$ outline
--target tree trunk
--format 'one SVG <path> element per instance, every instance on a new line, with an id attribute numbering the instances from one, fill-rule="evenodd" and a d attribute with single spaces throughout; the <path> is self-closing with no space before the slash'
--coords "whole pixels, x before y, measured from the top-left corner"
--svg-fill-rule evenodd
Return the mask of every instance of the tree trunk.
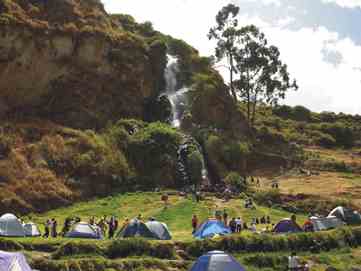
<path id="1" fill-rule="evenodd" d="M 255 116 L 257 101 L 257 96 L 256 94 L 255 100 L 256 101 L 254 101 L 252 106 L 253 106 L 252 115 L 251 124 L 253 128 L 255 121 Z"/>
<path id="2" fill-rule="evenodd" d="M 235 103 L 237 103 L 237 96 L 233 86 L 233 56 L 231 55 L 229 56 L 230 68 L 230 89 Z"/>
<path id="3" fill-rule="evenodd" d="M 246 90 L 247 94 L 247 118 L 249 125 L 251 122 L 251 104 L 250 97 L 250 93 L 249 89 Z"/>

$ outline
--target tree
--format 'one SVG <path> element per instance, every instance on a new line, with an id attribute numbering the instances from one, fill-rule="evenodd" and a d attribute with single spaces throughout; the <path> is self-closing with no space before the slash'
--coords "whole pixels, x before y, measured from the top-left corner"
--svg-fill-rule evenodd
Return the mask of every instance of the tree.
<path id="1" fill-rule="evenodd" d="M 228 62 L 228 66 L 230 73 L 230 88 L 234 101 L 237 102 L 237 96 L 233 84 L 234 79 L 233 78 L 235 72 L 234 57 L 236 50 L 235 43 L 238 24 L 237 16 L 239 12 L 239 7 L 232 4 L 230 4 L 222 8 L 219 12 L 216 17 L 217 25 L 211 28 L 209 32 L 208 37 L 211 41 L 213 39 L 217 40 L 216 55 L 217 60 L 220 61 L 226 57 Z"/>
<path id="2" fill-rule="evenodd" d="M 249 123 L 253 126 L 255 119 L 256 108 L 259 103 L 264 103 L 272 105 L 276 105 L 280 99 L 284 99 L 286 91 L 290 89 L 298 89 L 296 81 L 291 79 L 287 69 L 287 65 L 283 64 L 280 58 L 280 53 L 277 47 L 273 46 L 269 46 L 264 34 L 254 25 L 250 25 L 238 29 L 235 34 L 235 41 L 236 45 L 235 52 L 233 56 L 236 63 L 236 71 L 239 76 L 237 80 L 234 82 L 236 90 L 241 98 L 245 100 L 247 105 L 247 115 Z"/>

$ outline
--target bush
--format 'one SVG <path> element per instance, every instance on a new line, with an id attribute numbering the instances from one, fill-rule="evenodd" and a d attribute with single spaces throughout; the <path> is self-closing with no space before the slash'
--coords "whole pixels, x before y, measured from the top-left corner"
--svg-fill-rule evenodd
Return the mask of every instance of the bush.
<path id="1" fill-rule="evenodd" d="M 352 129 L 344 124 L 336 122 L 337 123 L 327 124 L 322 124 L 321 126 L 321 130 L 325 133 L 326 133 L 330 135 L 335 139 L 338 146 L 342 146 L 348 148 L 352 147 L 354 142 L 354 137 Z"/>
<path id="2" fill-rule="evenodd" d="M 244 191 L 247 189 L 247 185 L 246 184 L 243 180 L 241 176 L 236 172 L 230 172 L 226 177 L 224 181 L 225 181 L 226 184 L 231 186 L 232 187 L 233 187 L 239 191 Z"/>
<path id="3" fill-rule="evenodd" d="M 304 121 L 306 122 L 310 120 L 311 118 L 311 111 L 308 109 L 302 106 L 295 106 L 292 111 L 292 119 L 296 120 L 297 121 Z"/>
<path id="4" fill-rule="evenodd" d="M 83 255 L 87 254 L 96 255 L 103 255 L 103 254 L 100 248 L 97 244 L 93 243 L 87 243 L 79 241 L 80 242 L 72 241 L 71 241 L 60 246 L 52 255 L 54 259 L 59 259 L 62 257 L 77 255 Z"/>
<path id="5" fill-rule="evenodd" d="M 316 139 L 316 144 L 327 148 L 335 147 L 336 145 L 336 141 L 331 135 L 327 134 L 320 133 L 318 137 Z"/>
<path id="6" fill-rule="evenodd" d="M 278 189 L 274 189 L 270 190 L 264 191 L 259 191 L 254 194 L 254 199 L 257 203 L 261 205 L 265 205 L 270 207 L 277 204 L 282 204 L 281 194 L 280 193 Z"/>
<path id="7" fill-rule="evenodd" d="M 21 244 L 17 242 L 12 240 L 4 239 L 1 238 L 0 241 L 0 249 L 6 251 L 16 251 L 23 250 L 24 248 Z"/>
<path id="8" fill-rule="evenodd" d="M 203 158 L 200 152 L 198 151 L 194 151 L 190 153 L 187 158 L 187 167 L 190 174 L 191 182 L 193 184 L 198 184 L 200 183 L 202 179 L 203 159 Z"/>
<path id="9" fill-rule="evenodd" d="M 169 243 L 152 243 L 144 239 L 136 238 L 131 238 L 133 239 L 128 239 L 113 241 L 107 249 L 106 254 L 109 258 L 113 259 L 118 258 L 123 258 L 131 256 L 149 256 L 162 259 L 173 259 L 175 256 L 174 246 Z"/>
<path id="10" fill-rule="evenodd" d="M 11 150 L 11 148 L 14 144 L 15 143 L 15 139 L 11 136 L 0 132 L 0 158 L 8 156 Z"/>

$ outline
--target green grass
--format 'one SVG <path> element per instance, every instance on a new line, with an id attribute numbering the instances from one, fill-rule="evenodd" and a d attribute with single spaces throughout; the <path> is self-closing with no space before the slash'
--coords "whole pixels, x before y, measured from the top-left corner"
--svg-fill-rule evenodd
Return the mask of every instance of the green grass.
<path id="1" fill-rule="evenodd" d="M 47 218 L 54 218 L 58 220 L 59 232 L 66 217 L 79 217 L 84 221 L 88 221 L 91 216 L 95 216 L 98 219 L 105 215 L 108 217 L 114 215 L 118 217 L 120 224 L 126 218 L 131 218 L 135 217 L 140 213 L 146 221 L 150 217 L 154 217 L 158 220 L 167 224 L 175 240 L 192 240 L 191 216 L 196 213 L 200 221 L 213 216 L 215 210 L 222 210 L 226 208 L 230 218 L 240 216 L 245 221 L 250 223 L 253 217 L 270 216 L 273 224 L 285 217 L 290 217 L 290 213 L 281 210 L 258 206 L 254 209 L 244 209 L 244 200 L 238 199 L 233 199 L 227 202 L 222 201 L 213 197 L 208 197 L 203 201 L 197 203 L 191 199 L 182 197 L 175 195 L 170 196 L 170 204 L 165 210 L 161 197 L 161 193 L 127 193 L 105 198 L 75 204 L 71 206 L 54 210 L 41 214 L 32 214 L 27 218 L 22 218 L 25 220 L 30 219 L 40 225 L 40 229 L 43 230 L 43 224 Z M 302 224 L 306 216 L 298 216 L 298 221 Z"/>
<path id="2" fill-rule="evenodd" d="M 318 254 L 302 253 L 297 254 L 303 263 L 308 263 L 311 267 L 311 271 L 324 271 L 328 266 L 332 266 L 340 270 L 346 271 L 353 270 L 352 268 L 359 267 L 361 266 L 361 260 L 359 256 L 361 252 L 361 249 L 352 249 L 346 248 L 344 249 L 331 251 L 329 252 L 323 252 Z M 286 265 L 285 260 L 289 255 L 289 253 L 283 253 L 261 253 L 239 254 L 232 255 L 240 262 L 247 267 L 247 271 L 270 270 L 276 270 L 281 271 L 286 270 Z M 264 264 L 263 267 L 257 266 L 259 264 Z"/>

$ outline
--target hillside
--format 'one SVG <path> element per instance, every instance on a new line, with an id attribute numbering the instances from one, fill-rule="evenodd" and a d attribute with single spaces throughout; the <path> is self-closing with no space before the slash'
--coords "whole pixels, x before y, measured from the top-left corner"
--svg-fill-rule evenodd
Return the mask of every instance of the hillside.
<path id="1" fill-rule="evenodd" d="M 255 126 L 251 128 L 246 120 L 244 104 L 234 105 L 221 76 L 212 67 L 211 59 L 199 56 L 198 51 L 184 42 L 154 30 L 150 22 L 138 24 L 130 15 L 107 14 L 99 1 L 61 0 L 56 5 L 51 2 L 4 0 L 0 2 L 1 43 L 0 94 L 0 155 L 1 211 L 5 212 L 11 207 L 13 211 L 22 214 L 34 211 L 43 211 L 93 197 L 123 191 L 148 190 L 158 187 L 184 189 L 194 184 L 208 190 L 217 187 L 222 190 L 226 184 L 241 184 L 242 176 L 257 175 L 265 177 L 278 174 L 280 168 L 290 169 L 299 167 L 312 170 L 345 171 L 345 167 L 356 172 L 359 168 L 356 163 L 316 159 L 303 147 L 348 148 L 357 156 L 361 136 L 358 116 L 327 113 L 316 114 L 305 108 L 284 106 L 273 108 L 259 106 Z M 160 96 L 168 86 L 166 74 L 173 57 L 177 60 L 176 89 L 189 88 L 188 103 L 184 111 L 181 130 L 169 126 L 172 115 L 172 101 Z M 208 173 L 207 180 L 202 180 L 201 167 L 206 167 Z"/>
<path id="2" fill-rule="evenodd" d="M 141 187 L 148 189 L 157 186 L 180 187 L 179 180 L 176 176 L 177 152 L 184 136 L 165 124 L 153 124 L 149 126 L 141 121 L 164 121 L 169 119 L 169 101 L 159 101 L 158 96 L 165 88 L 164 71 L 168 61 L 167 54 L 176 56 L 180 67 L 177 77 L 179 85 L 191 85 L 193 74 L 202 73 L 212 78 L 215 92 L 208 95 L 213 108 L 206 113 L 195 114 L 194 121 L 200 123 L 214 123 L 222 127 L 231 127 L 232 119 L 239 119 L 233 113 L 236 109 L 230 103 L 221 78 L 211 67 L 207 58 L 201 58 L 196 50 L 182 41 L 159 33 L 148 24 L 138 24 L 129 15 L 107 15 L 100 1 L 75 1 L 62 0 L 57 2 L 2 0 L 0 4 L 1 44 L 0 93 L 0 180 L 2 187 L 0 194 L 2 205 L 0 209 L 5 212 L 11 206 L 12 210 L 23 214 L 32 211 L 41 211 L 68 204 L 77 200 L 121 190 L 132 190 Z M 115 125 L 118 120 L 132 118 L 138 121 L 126 120 Z M 137 162 L 146 159 L 151 163 L 145 164 Z M 167 150 L 160 148 L 165 144 L 169 146 Z M 152 161 L 155 154 L 158 158 Z"/>

